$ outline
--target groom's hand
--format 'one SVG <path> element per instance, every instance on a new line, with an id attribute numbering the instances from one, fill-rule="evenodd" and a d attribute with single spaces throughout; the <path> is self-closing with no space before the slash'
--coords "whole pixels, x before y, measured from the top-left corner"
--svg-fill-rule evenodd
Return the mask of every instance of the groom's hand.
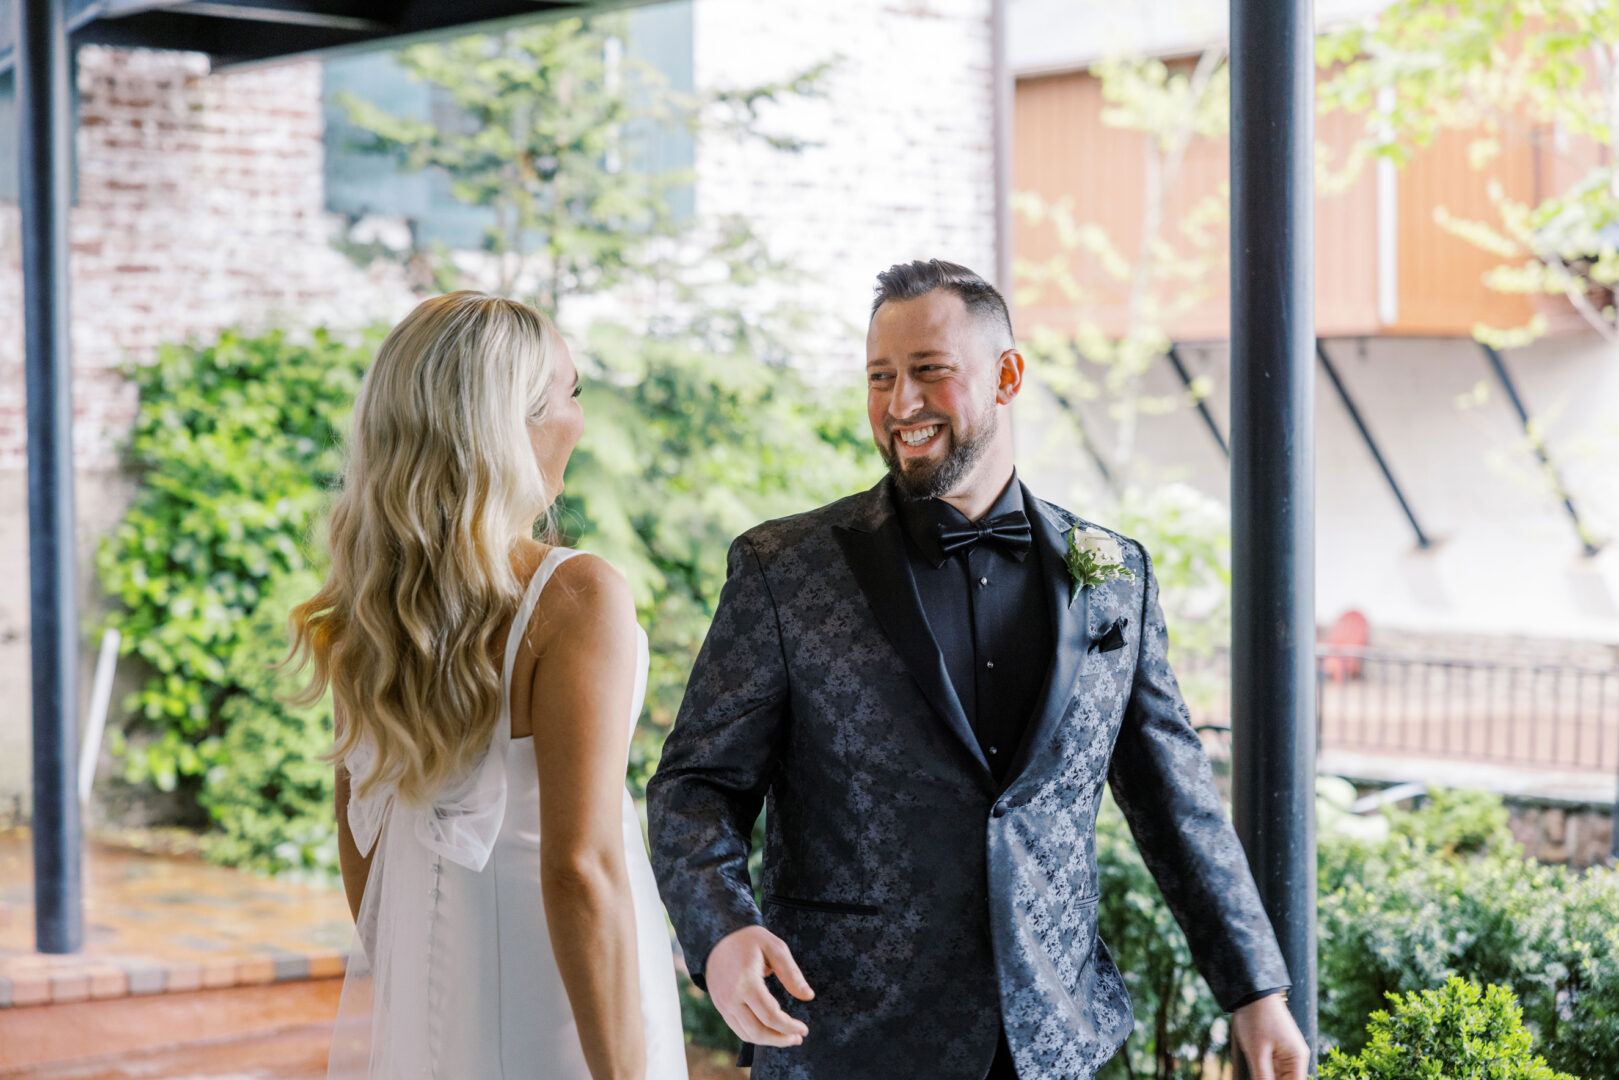
<path id="1" fill-rule="evenodd" d="M 800 1000 L 810 1000 L 814 994 L 794 960 L 786 943 L 762 926 L 748 926 L 727 935 L 711 949 L 704 968 L 709 994 L 730 1028 L 741 1040 L 758 1045 L 791 1046 L 800 1044 L 808 1031 L 807 1026 L 784 1011 L 768 988 L 764 978 L 774 973 L 787 991 Z"/>
<path id="2" fill-rule="evenodd" d="M 1278 993 L 1265 996 L 1236 1009 L 1232 1015 L 1232 1038 L 1246 1063 L 1252 1080 L 1306 1080 L 1310 1057 L 1309 1048 L 1286 1005 L 1283 995 Z"/>

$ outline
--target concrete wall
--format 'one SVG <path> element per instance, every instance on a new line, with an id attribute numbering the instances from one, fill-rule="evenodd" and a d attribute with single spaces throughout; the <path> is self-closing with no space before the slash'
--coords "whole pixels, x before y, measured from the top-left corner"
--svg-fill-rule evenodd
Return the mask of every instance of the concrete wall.
<path id="1" fill-rule="evenodd" d="M 1373 339 L 1327 343 L 1327 350 L 1423 528 L 1435 542 L 1422 549 L 1326 376 L 1316 369 L 1317 613 L 1326 624 L 1351 607 L 1365 613 L 1373 627 L 1437 634 L 1567 639 L 1619 645 L 1619 408 L 1619 350 L 1592 339 L 1547 341 L 1506 354 L 1506 362 L 1585 523 L 1599 535 L 1616 540 L 1595 557 L 1585 556 L 1566 511 L 1553 494 L 1476 342 L 1445 339 Z M 1143 417 L 1136 449 L 1138 467 L 1154 483 L 1178 480 L 1229 506 L 1227 463 L 1196 413 L 1183 405 L 1164 415 Z M 1072 429 L 1048 400 L 1030 400 L 1018 427 L 1021 459 L 1042 488 L 1080 512 L 1111 503 L 1095 470 L 1078 450 Z M 1184 346 L 1180 352 L 1191 374 L 1212 380 L 1209 410 L 1229 438 L 1229 370 L 1225 343 Z M 1085 403 L 1080 414 L 1106 454 L 1115 428 L 1100 404 Z M 1179 394 L 1180 383 L 1168 363 L 1158 363 L 1145 376 L 1150 394 Z"/>

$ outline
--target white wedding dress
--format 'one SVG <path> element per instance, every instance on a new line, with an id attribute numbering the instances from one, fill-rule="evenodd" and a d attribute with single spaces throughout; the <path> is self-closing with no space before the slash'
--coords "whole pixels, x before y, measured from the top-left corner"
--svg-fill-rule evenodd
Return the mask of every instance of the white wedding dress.
<path id="1" fill-rule="evenodd" d="M 552 951 L 540 882 L 538 777 L 531 740 L 510 738 L 510 684 L 517 647 L 540 593 L 557 566 L 576 551 L 556 547 L 535 571 L 512 623 L 504 654 L 501 715 L 487 756 L 469 776 L 422 810 L 396 805 L 387 791 L 349 802 L 348 821 L 361 854 L 375 850 L 356 928 L 329 1059 L 328 1079 L 389 1078 L 590 1080 L 573 1013 Z M 637 935 L 640 1015 L 621 1018 L 625 1030 L 638 1023 L 645 1035 L 648 1080 L 686 1080 L 684 1041 L 670 938 L 632 797 L 626 788 L 622 802 L 622 834 Z M 648 655 L 646 634 L 639 631 L 640 660 L 632 710 L 623 720 L 633 729 L 644 701 Z M 346 759 L 351 776 L 363 777 L 372 763 L 366 746 Z"/>

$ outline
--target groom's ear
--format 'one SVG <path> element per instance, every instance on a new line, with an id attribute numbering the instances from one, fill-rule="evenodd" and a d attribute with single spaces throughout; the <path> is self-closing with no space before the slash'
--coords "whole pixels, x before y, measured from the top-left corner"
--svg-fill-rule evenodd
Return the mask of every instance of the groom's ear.
<path id="1" fill-rule="evenodd" d="M 1002 351 L 998 359 L 997 387 L 996 402 L 1001 405 L 1008 405 L 1017 397 L 1023 384 L 1025 364 L 1023 356 L 1016 348 L 1009 348 Z"/>

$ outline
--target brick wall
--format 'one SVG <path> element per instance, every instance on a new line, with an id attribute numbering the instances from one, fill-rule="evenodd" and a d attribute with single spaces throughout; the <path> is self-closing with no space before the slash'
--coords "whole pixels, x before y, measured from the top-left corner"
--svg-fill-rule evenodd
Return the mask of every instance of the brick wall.
<path id="1" fill-rule="evenodd" d="M 305 62 L 228 75 L 208 76 L 206 57 L 193 54 L 86 47 L 79 50 L 78 199 L 70 218 L 76 457 L 80 468 L 106 468 L 114 463 L 114 444 L 133 419 L 134 393 L 111 368 L 126 356 L 151 357 L 157 345 L 240 322 L 251 327 L 345 325 L 400 316 L 412 302 L 400 279 L 382 265 L 368 275 L 330 247 L 323 195 L 319 64 Z M 0 209 L 0 303 L 14 315 L 0 322 L 0 470 L 23 468 L 23 405 L 18 210 L 13 204 Z"/>
<path id="2" fill-rule="evenodd" d="M 90 619 L 101 607 L 91 559 L 96 538 L 116 524 L 133 490 L 117 469 L 117 445 L 134 417 L 135 394 L 114 368 L 123 358 L 150 359 L 159 344 L 239 324 L 249 328 L 351 326 L 402 317 L 414 301 L 400 274 L 383 264 L 362 272 L 329 245 L 323 192 L 319 64 L 304 62 L 227 75 L 209 75 L 205 57 L 193 54 L 86 47 L 78 51 L 77 201 L 70 215 L 73 394 L 80 610 Z M 0 685 L 0 825 L 26 808 L 30 711 L 24 403 L 18 208 L 0 207 Z M 81 709 L 87 704 L 97 644 L 91 641 L 82 656 Z"/>

